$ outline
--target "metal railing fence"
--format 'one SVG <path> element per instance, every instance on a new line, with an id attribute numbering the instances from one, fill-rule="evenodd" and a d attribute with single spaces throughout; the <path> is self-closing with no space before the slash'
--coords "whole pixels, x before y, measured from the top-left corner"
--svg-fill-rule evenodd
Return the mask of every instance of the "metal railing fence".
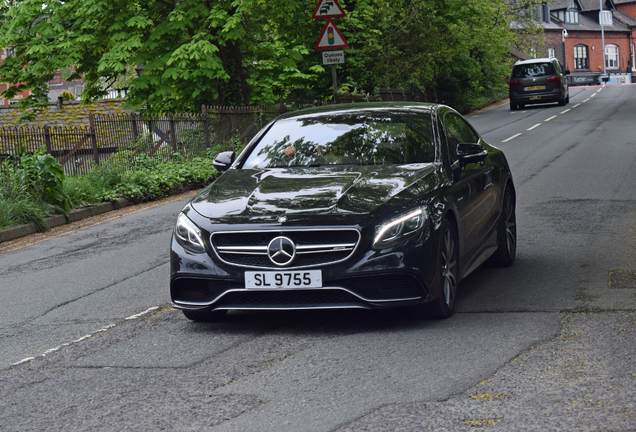
<path id="1" fill-rule="evenodd" d="M 43 150 L 57 159 L 67 175 L 82 175 L 94 167 L 110 160 L 118 162 L 131 162 L 141 153 L 160 161 L 172 160 L 177 153 L 180 157 L 190 158 L 202 155 L 209 149 L 216 151 L 228 150 L 249 142 L 260 129 L 283 112 L 307 106 L 319 105 L 320 103 L 300 101 L 281 102 L 277 107 L 233 107 L 203 106 L 201 114 L 171 114 L 163 115 L 134 113 L 105 115 L 89 114 L 89 125 L 84 127 L 42 126 L 0 126 L 0 160 L 16 158 L 24 152 L 31 153 Z"/>

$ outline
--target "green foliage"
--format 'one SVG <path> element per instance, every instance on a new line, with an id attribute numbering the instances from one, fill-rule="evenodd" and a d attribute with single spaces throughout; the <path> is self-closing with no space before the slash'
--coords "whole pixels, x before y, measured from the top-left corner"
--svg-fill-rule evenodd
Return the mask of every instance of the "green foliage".
<path id="1" fill-rule="evenodd" d="M 275 104 L 279 99 L 287 97 L 328 100 L 331 96 L 331 74 L 321 65 L 320 54 L 313 47 L 325 20 L 311 20 L 316 0 L 218 0 L 205 2 L 198 0 L 81 0 L 45 2 L 38 0 L 21 0 L 0 5 L 0 45 L 14 47 L 16 55 L 6 58 L 0 68 L 2 82 L 14 83 L 2 95 L 11 99 L 22 90 L 31 89 L 32 95 L 18 102 L 22 108 L 42 108 L 48 104 L 47 83 L 57 70 L 63 70 L 67 79 L 82 78 L 86 84 L 82 96 L 87 102 L 103 96 L 110 87 L 129 87 L 128 106 L 136 109 L 146 106 L 157 112 L 200 112 L 201 105 Z M 425 99 L 445 102 L 464 110 L 500 94 L 508 74 L 508 50 L 511 45 L 524 48 L 540 28 L 532 23 L 530 11 L 542 2 L 537 0 L 350 0 L 342 2 L 348 16 L 335 20 L 349 42 L 346 65 L 338 66 L 339 80 L 364 94 L 373 94 L 376 88 L 411 88 L 419 91 Z M 135 68 L 144 65 L 142 77 L 138 77 Z"/>
<path id="2" fill-rule="evenodd" d="M 75 100 L 75 98 L 74 94 L 67 90 L 65 90 L 59 95 L 62 97 L 63 101 L 68 101 Z"/>
<path id="3" fill-rule="evenodd" d="M 109 192 L 133 202 L 142 202 L 155 200 L 167 196 L 173 191 L 181 189 L 202 186 L 208 183 L 219 174 L 213 167 L 210 158 L 195 158 L 188 161 L 175 161 L 159 163 L 152 165 L 138 165 L 136 169 L 122 176 L 121 182 L 113 186 Z"/>
<path id="4" fill-rule="evenodd" d="M 29 154 L 24 151 L 17 162 L 6 162 L 4 168 L 8 177 L 7 181 L 12 184 L 11 188 L 20 190 L 29 197 L 37 205 L 42 208 L 44 214 L 49 215 L 56 213 L 67 215 L 70 210 L 69 200 L 62 186 L 65 178 L 62 166 L 51 156 L 41 150 L 33 154 Z"/>
<path id="5" fill-rule="evenodd" d="M 64 176 L 62 168 L 52 157 L 41 151 L 33 155 L 24 153 L 16 160 L 5 160 L 0 167 L 0 227 L 4 228 L 9 226 L 32 222 L 40 231 L 45 229 L 44 217 L 52 215 L 56 212 L 67 215 L 70 210 L 70 204 L 67 196 L 62 187 Z"/>

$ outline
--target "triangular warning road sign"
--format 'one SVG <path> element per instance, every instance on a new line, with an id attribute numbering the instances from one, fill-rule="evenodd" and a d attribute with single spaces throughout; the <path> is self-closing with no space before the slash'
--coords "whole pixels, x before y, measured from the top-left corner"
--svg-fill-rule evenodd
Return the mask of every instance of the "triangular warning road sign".
<path id="1" fill-rule="evenodd" d="M 318 3 L 312 15 L 313 19 L 325 18 L 329 18 L 344 17 L 346 14 L 338 2 L 338 0 L 318 0 Z"/>
<path id="2" fill-rule="evenodd" d="M 315 45 L 315 50 L 320 50 L 342 48 L 349 47 L 348 43 L 340 31 L 336 26 L 332 20 L 328 18 L 326 23 L 321 32 L 317 42 Z"/>

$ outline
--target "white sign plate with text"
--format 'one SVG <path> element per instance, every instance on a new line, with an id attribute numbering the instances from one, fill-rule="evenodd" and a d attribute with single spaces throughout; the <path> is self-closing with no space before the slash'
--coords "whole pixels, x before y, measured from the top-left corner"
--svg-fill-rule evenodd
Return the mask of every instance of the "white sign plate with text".
<path id="1" fill-rule="evenodd" d="M 322 64 L 324 65 L 345 64 L 345 55 L 343 50 L 337 50 L 335 51 L 326 51 L 322 52 Z"/>

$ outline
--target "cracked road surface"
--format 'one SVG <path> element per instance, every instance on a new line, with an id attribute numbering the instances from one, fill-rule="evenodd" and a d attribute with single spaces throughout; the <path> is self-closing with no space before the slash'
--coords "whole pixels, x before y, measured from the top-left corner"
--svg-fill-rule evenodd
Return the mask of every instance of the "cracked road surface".
<path id="1" fill-rule="evenodd" d="M 417 321 L 399 312 L 338 311 L 230 313 L 224 323 L 195 324 L 168 306 L 168 238 L 185 197 L 128 210 L 0 247 L 0 431 L 78 430 L 344 431 L 499 430 L 634 430 L 636 426 L 636 127 L 631 114 L 636 110 L 636 86 L 573 88 L 569 107 L 538 106 L 511 113 L 505 105 L 469 118 L 488 142 L 505 150 L 516 182 L 519 244 L 516 264 L 508 269 L 480 268 L 460 284 L 457 315 L 445 321 Z"/>

